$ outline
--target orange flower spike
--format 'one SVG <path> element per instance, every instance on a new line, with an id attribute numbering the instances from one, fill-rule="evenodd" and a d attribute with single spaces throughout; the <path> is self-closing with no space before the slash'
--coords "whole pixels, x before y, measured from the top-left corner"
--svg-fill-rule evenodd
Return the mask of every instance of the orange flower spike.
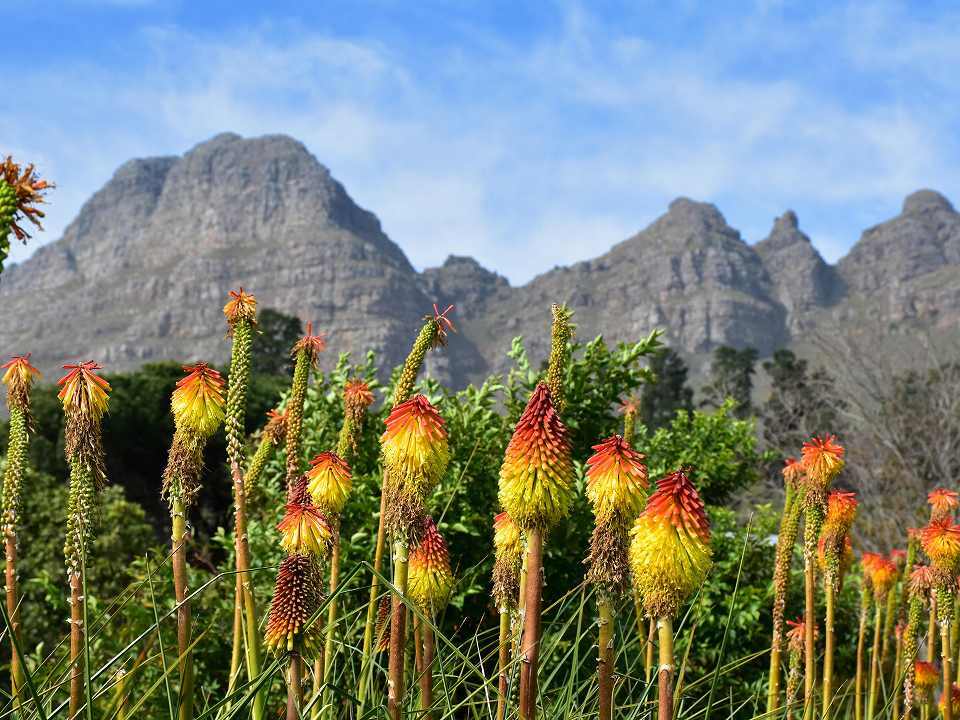
<path id="1" fill-rule="evenodd" d="M 856 516 L 858 502 L 854 492 L 834 491 L 828 495 L 827 512 L 824 524 L 824 532 L 826 533 L 828 528 L 832 531 L 841 534 L 846 534 L 851 528 Z"/>
<path id="2" fill-rule="evenodd" d="M 433 519 L 427 516 L 423 521 L 423 525 L 419 543 L 409 555 L 409 567 L 408 595 L 424 611 L 434 613 L 442 609 L 448 602 L 455 583 L 451 570 L 447 544 L 437 529 Z"/>
<path id="3" fill-rule="evenodd" d="M 681 605 L 704 580 L 712 562 L 711 556 L 709 526 L 703 503 L 689 479 L 686 470 L 680 470 L 660 480 L 644 511 L 639 516 L 631 532 L 632 538 L 629 554 L 634 583 L 642 598 L 648 614 L 654 617 L 674 616 Z"/>
<path id="4" fill-rule="evenodd" d="M 948 519 L 944 519 L 931 523 L 922 530 L 921 546 L 935 568 L 953 574 L 960 564 L 960 527 Z"/>
<path id="5" fill-rule="evenodd" d="M 225 406 L 224 391 L 224 381 L 218 371 L 201 362 L 191 366 L 182 367 L 187 375 L 178 382 L 172 396 L 171 404 L 177 425 L 187 427 L 204 437 L 209 437 L 216 431 L 223 419 Z"/>
<path id="6" fill-rule="evenodd" d="M 304 352 L 310 365 L 316 367 L 319 356 L 326 348 L 326 333 L 313 334 L 313 322 L 307 322 L 305 335 L 300 338 L 292 348 L 291 355 L 295 357 L 301 352 Z"/>
<path id="7" fill-rule="evenodd" d="M 99 420 L 107 410 L 109 400 L 108 394 L 111 389 L 107 381 L 95 373 L 103 367 L 93 361 L 87 361 L 81 363 L 63 365 L 64 369 L 69 371 L 66 375 L 58 380 L 59 391 L 58 396 L 67 414 L 74 414 L 95 420 Z"/>
<path id="8" fill-rule="evenodd" d="M 917 565 L 911 573 L 909 580 L 908 585 L 911 596 L 920 598 L 927 602 L 936 583 L 936 578 L 932 568 L 926 565 Z"/>
<path id="9" fill-rule="evenodd" d="M 386 429 L 380 438 L 385 467 L 391 478 L 405 486 L 411 492 L 423 496 L 438 483 L 450 459 L 447 430 L 443 419 L 426 397 L 418 394 L 395 407 L 385 421 Z"/>
<path id="10" fill-rule="evenodd" d="M 870 580 L 874 595 L 875 600 L 879 603 L 885 600 L 888 593 L 896 583 L 898 575 L 896 565 L 889 559 L 880 555 L 876 555 L 871 561 L 869 566 Z"/>
<path id="11" fill-rule="evenodd" d="M 844 448 L 837 442 L 835 436 L 828 434 L 822 438 L 815 437 L 803 444 L 802 455 L 802 467 L 808 479 L 822 489 L 826 489 L 832 480 L 837 476 L 844 466 Z"/>
<path id="12" fill-rule="evenodd" d="M 587 496 L 592 504 L 597 524 L 602 524 L 614 518 L 631 523 L 643 508 L 646 490 L 649 486 L 647 467 L 644 463 L 644 455 L 636 451 L 618 434 L 592 447 L 595 452 L 587 461 Z"/>
<path id="13" fill-rule="evenodd" d="M 793 457 L 786 457 L 782 471 L 785 482 L 788 487 L 795 487 L 804 476 L 804 470 L 802 462 Z"/>
<path id="14" fill-rule="evenodd" d="M 322 595 L 314 561 L 306 555 L 295 554 L 285 557 L 279 568 L 265 634 L 265 644 L 273 653 L 282 654 L 296 650 L 309 657 L 314 656 L 321 646 L 323 637 L 321 623 L 315 622 L 307 629 L 307 623 L 320 607 Z"/>
<path id="15" fill-rule="evenodd" d="M 367 408 L 375 402 L 375 397 L 373 393 L 366 382 L 360 379 L 353 379 L 346 382 L 343 391 L 345 403 L 348 407 Z"/>
<path id="16" fill-rule="evenodd" d="M 224 307 L 223 312 L 228 322 L 232 326 L 241 320 L 245 320 L 254 323 L 256 316 L 257 300 L 252 294 L 246 293 L 241 286 L 238 291 L 229 291 L 230 298 Z"/>
<path id="17" fill-rule="evenodd" d="M 931 522 L 947 519 L 952 521 L 957 508 L 960 507 L 960 497 L 957 492 L 943 488 L 936 488 L 928 494 L 928 502 L 931 507 Z"/>
<path id="18" fill-rule="evenodd" d="M 500 471 L 499 498 L 502 506 L 523 530 L 548 529 L 567 515 L 572 498 L 574 474 L 568 430 L 555 410 L 547 384 L 540 383 L 533 392 L 508 444 Z"/>
<path id="19" fill-rule="evenodd" d="M 30 362 L 30 353 L 20 356 L 14 356 L 6 363 L 0 366 L 0 370 L 4 371 L 2 381 L 8 388 L 8 404 L 12 407 L 18 406 L 22 409 L 26 409 L 30 391 L 34 381 L 43 376 Z"/>
<path id="20" fill-rule="evenodd" d="M 927 691 L 933 690 L 939 685 L 940 675 L 938 668 L 934 663 L 920 660 L 915 660 L 915 685 L 918 690 Z"/>
<path id="21" fill-rule="evenodd" d="M 310 461 L 310 468 L 307 472 L 309 493 L 316 504 L 327 512 L 337 516 L 342 512 L 352 488 L 352 478 L 350 466 L 336 454 L 332 452 L 322 452 Z"/>

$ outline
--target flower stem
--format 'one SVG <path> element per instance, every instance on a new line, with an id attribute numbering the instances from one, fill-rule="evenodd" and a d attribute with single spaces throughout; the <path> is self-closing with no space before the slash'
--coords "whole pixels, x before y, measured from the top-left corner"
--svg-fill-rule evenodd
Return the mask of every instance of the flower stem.
<path id="1" fill-rule="evenodd" d="M 823 720 L 829 720 L 832 711 L 833 689 L 833 665 L 835 646 L 834 616 L 835 612 L 835 589 L 832 577 L 827 576 L 824 583 L 825 589 L 826 616 L 825 621 L 825 647 L 822 688 L 822 706 Z"/>
<path id="2" fill-rule="evenodd" d="M 884 606 L 878 598 L 875 603 L 874 626 L 874 632 L 871 653 L 869 692 L 867 706 L 866 720 L 870 720 L 874 717 L 876 702 L 879 690 L 880 660 L 882 637 L 883 615 Z"/>
<path id="3" fill-rule="evenodd" d="M 341 549 L 339 527 L 337 527 L 334 538 L 330 562 L 330 568 L 329 589 L 331 598 L 329 602 L 325 644 L 324 652 L 320 661 L 320 680 L 324 689 L 323 706 L 328 709 L 327 716 L 332 720 L 335 716 L 329 682 L 334 659 L 334 638 L 338 611 L 338 602 L 336 594 L 339 584 Z"/>
<path id="4" fill-rule="evenodd" d="M 867 587 L 864 582 L 861 595 L 858 636 L 856 659 L 855 700 L 855 720 L 863 720 L 863 712 L 864 659 L 870 595 Z"/>
<path id="5" fill-rule="evenodd" d="M 508 674 L 510 639 L 510 610 L 506 607 L 499 607 L 500 616 L 498 646 L 498 698 L 496 720 L 504 720 L 506 709 L 508 685 Z"/>
<path id="6" fill-rule="evenodd" d="M 84 633 L 83 620 L 84 612 L 83 605 L 85 601 L 82 589 L 82 579 L 79 572 L 71 572 L 69 577 L 71 616 L 70 651 L 71 662 L 70 697 L 68 717 L 72 720 L 79 718 L 84 701 Z"/>
<path id="7" fill-rule="evenodd" d="M 406 608 L 404 601 L 406 593 L 408 572 L 408 546 L 405 538 L 394 542 L 394 583 L 396 590 L 392 598 L 388 676 L 388 714 L 391 720 L 400 720 L 405 687 L 404 667 L 406 632 Z"/>
<path id="8" fill-rule="evenodd" d="M 662 617 L 657 619 L 659 659 L 658 682 L 658 720 L 673 720 L 673 709 L 674 699 L 673 690 L 674 662 L 674 650 L 673 627 L 672 619 L 668 617 Z"/>
<path id="9" fill-rule="evenodd" d="M 433 630 L 429 621 L 420 623 L 420 632 L 422 644 L 422 653 L 420 673 L 421 708 L 421 717 L 425 720 L 430 720 L 430 711 L 433 705 L 433 664 L 435 651 Z"/>
<path id="10" fill-rule="evenodd" d="M 371 673 L 377 610 L 379 594 L 379 574 L 382 570 L 385 547 L 385 522 L 386 500 L 385 494 L 381 493 L 379 521 L 373 568 L 374 572 L 371 581 L 364 631 L 360 675 L 358 687 L 358 716 L 362 718 L 365 703 L 366 695 Z"/>
<path id="11" fill-rule="evenodd" d="M 520 649 L 522 660 L 520 672 L 520 720 L 535 720 L 536 710 L 541 609 L 543 572 L 542 563 L 542 532 L 538 529 L 529 531 L 527 541 L 527 579 L 525 591 L 525 600 L 523 626 Z"/>
<path id="12" fill-rule="evenodd" d="M 302 660 L 298 653 L 294 652 L 290 654 L 289 665 L 288 692 L 286 714 L 286 720 L 300 720 L 301 715 L 299 709 L 302 703 Z"/>
<path id="13" fill-rule="evenodd" d="M 612 720 L 613 708 L 613 677 L 614 654 L 614 638 L 613 617 L 610 600 L 606 592 L 600 589 L 597 600 L 599 621 L 598 644 L 598 653 L 599 720 Z"/>
<path id="14" fill-rule="evenodd" d="M 811 553 L 807 552 L 805 560 L 805 640 L 804 644 L 805 662 L 804 693 L 804 720 L 812 720 L 814 715 L 815 697 L 816 664 L 815 629 L 816 618 L 815 607 L 815 582 L 814 559 Z"/>
<path id="15" fill-rule="evenodd" d="M 172 559 L 175 595 L 178 606 L 177 615 L 177 635 L 180 677 L 180 690 L 178 715 L 181 720 L 191 720 L 193 713 L 193 699 L 194 671 L 192 653 L 190 649 L 191 637 L 191 608 L 187 597 L 189 593 L 186 560 L 186 547 L 190 538 L 186 523 L 184 502 L 179 495 L 172 497 L 171 511 L 172 517 Z"/>

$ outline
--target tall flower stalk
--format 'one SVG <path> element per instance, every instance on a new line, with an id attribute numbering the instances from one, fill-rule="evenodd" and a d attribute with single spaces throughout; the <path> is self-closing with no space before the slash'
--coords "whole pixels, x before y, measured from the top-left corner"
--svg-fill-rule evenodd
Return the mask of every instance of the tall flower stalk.
<path id="1" fill-rule="evenodd" d="M 410 399 L 396 406 L 385 421 L 386 429 L 381 438 L 381 452 L 384 468 L 383 492 L 386 496 L 386 526 L 393 543 L 394 591 L 392 595 L 387 709 L 392 720 L 399 720 L 405 691 L 404 662 L 406 643 L 406 602 L 408 594 L 409 546 L 418 540 L 422 525 L 425 499 L 439 481 L 445 471 L 450 459 L 448 436 L 443 419 L 424 395 L 416 395 Z"/>
<path id="2" fill-rule="evenodd" d="M 806 630 L 802 617 L 794 621 L 787 621 L 788 629 L 786 636 L 788 643 L 788 673 L 786 691 L 787 718 L 794 718 L 794 706 L 798 700 L 804 661 L 804 648 L 806 637 Z"/>
<path id="3" fill-rule="evenodd" d="M 824 579 L 824 590 L 826 605 L 825 630 L 825 646 L 822 691 L 823 719 L 828 720 L 833 710 L 833 666 L 835 646 L 835 601 L 840 589 L 841 573 L 844 553 L 849 541 L 849 533 L 856 515 L 857 502 L 854 493 L 838 491 L 832 491 L 828 497 L 827 510 L 820 541 Z"/>
<path id="4" fill-rule="evenodd" d="M 433 703 L 433 668 L 435 655 L 434 628 L 437 614 L 443 610 L 449 601 L 454 585 L 447 544 L 437 529 L 433 519 L 428 516 L 422 522 L 418 543 L 409 556 L 409 597 L 424 615 L 427 621 L 419 623 L 421 649 L 420 654 L 421 660 L 419 670 L 421 709 L 420 717 L 430 720 Z"/>
<path id="5" fill-rule="evenodd" d="M 520 652 L 523 660 L 520 670 L 520 720 L 532 720 L 536 715 L 536 708 L 543 574 L 543 535 L 554 525 L 567 516 L 572 497 L 573 471 L 569 434 L 557 409 L 565 406 L 563 383 L 570 350 L 569 341 L 572 333 L 571 314 L 564 306 L 554 305 L 551 351 L 546 383 L 540 382 L 533 392 L 508 444 L 500 471 L 499 498 L 501 505 L 526 536 L 526 583 Z"/>
<path id="6" fill-rule="evenodd" d="M 496 720 L 504 720 L 508 698 L 509 679 L 508 674 L 512 617 L 517 612 L 520 589 L 520 574 L 523 551 L 523 543 L 520 530 L 506 511 L 495 515 L 493 526 L 495 558 L 493 569 L 492 595 L 499 614 L 498 657 L 498 691 Z"/>
<path id="7" fill-rule="evenodd" d="M 815 598 L 816 580 L 816 554 L 821 528 L 825 517 L 827 494 L 830 484 L 843 467 L 843 449 L 830 434 L 822 438 L 816 437 L 804 443 L 802 451 L 802 464 L 805 477 L 803 485 L 805 588 L 805 609 L 804 618 L 806 637 L 804 648 L 805 658 L 804 691 L 804 720 L 812 720 L 815 707 L 816 659 L 816 645 L 814 635 L 816 623 Z"/>
<path id="8" fill-rule="evenodd" d="M 303 703 L 303 661 L 313 659 L 322 649 L 323 636 L 322 625 L 317 621 L 322 599 L 322 593 L 318 561 L 328 558 L 332 540 L 331 527 L 321 511 L 313 504 L 307 485 L 307 478 L 303 476 L 290 487 L 284 516 L 278 526 L 281 536 L 281 545 L 287 553 L 279 569 L 267 622 L 265 644 L 273 653 L 288 658 L 288 696 L 286 712 L 286 720 L 300 720 Z"/>
<path id="9" fill-rule="evenodd" d="M 177 639 L 179 656 L 180 686 L 178 715 L 181 720 L 190 720 L 193 716 L 194 672 L 191 646 L 191 608 L 187 597 L 189 593 L 186 552 L 191 536 L 187 515 L 195 500 L 203 466 L 203 454 L 208 438 L 219 428 L 224 416 L 224 383 L 219 373 L 204 363 L 183 367 L 187 375 L 178 382 L 172 395 L 171 406 L 175 421 L 175 430 L 163 479 L 163 494 L 169 502 L 172 528 L 171 538 L 173 575 L 177 609 Z"/>
<path id="10" fill-rule="evenodd" d="M 452 305 L 442 311 L 434 304 L 433 314 L 426 317 L 406 359 L 395 387 L 391 403 L 392 409 L 408 400 L 412 394 L 419 373 L 428 351 L 445 346 L 449 332 L 457 332 L 449 316 L 453 309 Z M 387 497 L 383 487 L 381 493 L 380 508 L 373 569 L 365 621 L 360 674 L 357 696 L 358 702 L 358 715 L 362 715 L 366 700 L 375 639 L 379 592 L 379 575 L 382 571 L 387 528 L 386 523 Z"/>
<path id="11" fill-rule="evenodd" d="M 9 253 L 10 245 L 9 237 L 11 233 L 20 241 L 25 243 L 31 236 L 21 224 L 25 219 L 42 231 L 41 221 L 45 214 L 38 206 L 43 203 L 46 191 L 55 186 L 39 178 L 32 164 L 22 168 L 9 155 L 0 165 L 0 273 L 2 273 L 4 262 Z"/>
<path id="12" fill-rule="evenodd" d="M 781 658 L 784 636 L 784 623 L 786 603 L 791 574 L 791 569 L 803 505 L 802 483 L 804 476 L 802 464 L 793 457 L 786 459 L 782 473 L 784 478 L 785 500 L 777 539 L 773 580 L 774 596 L 772 615 L 772 631 L 767 706 L 767 714 L 771 713 L 779 707 L 780 693 Z"/>
<path id="13" fill-rule="evenodd" d="M 297 481 L 302 472 L 303 457 L 302 444 L 303 409 L 311 370 L 316 368 L 319 356 L 326 346 L 325 336 L 321 333 L 314 335 L 312 322 L 307 322 L 305 335 L 301 337 L 293 347 L 291 354 L 295 358 L 293 377 L 285 411 L 286 478 L 288 490 Z"/>
<path id="14" fill-rule="evenodd" d="M 230 297 L 223 310 L 233 340 L 224 423 L 227 442 L 227 458 L 233 486 L 236 577 L 233 643 L 228 691 L 229 696 L 238 679 L 241 654 L 245 659 L 248 679 L 252 683 L 260 673 L 261 656 L 257 609 L 250 572 L 250 556 L 247 532 L 246 489 L 242 471 L 244 455 L 246 399 L 251 368 L 251 351 L 253 330 L 256 322 L 256 298 L 241 288 L 237 291 L 230 291 Z M 262 692 L 255 695 L 252 712 L 254 720 L 263 720 L 265 698 Z"/>
<path id="15" fill-rule="evenodd" d="M 17 578 L 18 529 L 20 514 L 22 481 L 27 461 L 29 433 L 34 430 L 30 404 L 30 394 L 34 381 L 40 377 L 40 372 L 29 363 L 29 355 L 16 356 L 0 367 L 4 372 L 2 381 L 7 387 L 7 402 L 9 413 L 9 439 L 2 491 L 2 518 L 5 547 L 5 587 L 7 615 L 10 624 L 11 638 L 10 666 L 11 680 L 11 693 L 16 707 L 22 703 L 21 691 L 24 685 L 24 675 L 19 656 L 14 646 L 21 645 L 22 639 Z"/>
<path id="16" fill-rule="evenodd" d="M 674 651 L 673 622 L 681 606 L 705 580 L 712 563 L 709 524 L 703 503 L 689 478 L 688 469 L 681 469 L 661 479 L 631 531 L 632 538 L 629 554 L 633 580 L 643 599 L 647 614 L 657 619 L 659 662 L 658 689 L 658 720 L 673 720 L 675 658 Z"/>
<path id="17" fill-rule="evenodd" d="M 868 566 L 871 556 L 866 554 L 861 558 L 861 591 L 855 673 L 855 720 L 863 720 L 864 680 L 864 668 L 865 650 L 871 600 L 870 573 Z"/>
<path id="18" fill-rule="evenodd" d="M 339 603 L 335 594 L 339 584 L 340 560 L 341 516 L 352 488 L 351 470 L 349 464 L 356 454 L 367 410 L 374 400 L 374 396 L 365 382 L 357 378 L 346 383 L 343 394 L 344 418 L 339 435 L 336 453 L 322 453 L 311 461 L 311 467 L 307 474 L 309 479 L 309 490 L 314 502 L 324 513 L 330 522 L 333 534 L 330 562 L 329 590 L 332 595 L 328 605 L 324 651 L 315 666 L 315 695 L 325 688 L 323 705 L 331 718 L 335 715 L 330 695 L 329 680 L 335 657 L 334 642 Z M 319 716 L 320 707 L 315 704 L 310 715 L 315 718 Z"/>
<path id="19" fill-rule="evenodd" d="M 884 611 L 889 593 L 893 590 L 897 577 L 897 569 L 895 564 L 887 558 L 881 555 L 866 553 L 864 559 L 863 564 L 870 574 L 870 584 L 873 592 L 874 620 L 874 633 L 871 651 L 869 692 L 868 697 L 866 719 L 870 720 L 874 717 L 879 691 L 881 660 L 882 631 L 884 619 Z"/>
<path id="20" fill-rule="evenodd" d="M 627 440 L 617 434 L 593 447 L 594 453 L 587 461 L 587 497 L 591 504 L 595 518 L 595 526 L 591 539 L 588 579 L 596 588 L 598 620 L 598 662 L 599 720 L 612 720 L 614 702 L 613 671 L 615 662 L 614 605 L 629 585 L 628 538 L 629 531 L 643 507 L 646 489 L 649 485 L 648 474 L 643 455 L 635 451 Z"/>
<path id="21" fill-rule="evenodd" d="M 931 522 L 922 532 L 921 543 L 924 552 L 930 559 L 934 577 L 937 619 L 940 629 L 941 651 L 941 665 L 943 681 L 942 694 L 944 698 L 951 698 L 954 677 L 951 638 L 953 608 L 956 592 L 958 572 L 960 572 L 960 525 L 955 525 L 948 516 Z M 944 720 L 952 720 L 952 702 L 945 702 L 942 707 Z"/>
<path id="22" fill-rule="evenodd" d="M 908 600 L 907 623 L 904 633 L 901 662 L 906 671 L 904 677 L 903 695 L 904 699 L 903 716 L 904 720 L 910 720 L 917 697 L 920 690 L 916 673 L 916 663 L 919 662 L 918 654 L 920 633 L 922 628 L 924 610 L 929 604 L 930 595 L 934 585 L 934 577 L 930 566 L 917 566 L 912 571 L 906 584 L 908 588 Z M 936 681 L 936 674 L 934 670 L 934 684 Z"/>
<path id="23" fill-rule="evenodd" d="M 97 507 L 97 496 L 107 481 L 102 443 L 101 421 L 108 408 L 109 384 L 96 373 L 102 366 L 90 361 L 63 367 L 69 372 L 57 382 L 61 389 L 58 395 L 65 413 L 65 450 L 70 469 L 70 484 L 68 497 L 66 538 L 64 548 L 70 591 L 71 618 L 70 651 L 71 668 L 69 718 L 77 718 L 84 703 L 85 691 L 84 684 L 86 619 L 85 570 L 91 546 Z"/>
<path id="24" fill-rule="evenodd" d="M 278 448 L 285 443 L 286 427 L 286 419 L 284 411 L 278 409 L 267 411 L 267 422 L 261 433 L 258 445 L 248 464 L 244 477 L 244 488 L 245 496 L 249 500 L 257 489 L 261 475 L 271 455 Z"/>

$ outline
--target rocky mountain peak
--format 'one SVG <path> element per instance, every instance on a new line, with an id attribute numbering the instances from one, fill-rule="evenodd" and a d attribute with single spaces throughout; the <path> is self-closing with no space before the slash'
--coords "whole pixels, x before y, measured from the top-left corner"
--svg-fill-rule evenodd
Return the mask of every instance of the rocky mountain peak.
<path id="1" fill-rule="evenodd" d="M 694 232 L 704 232 L 716 230 L 729 230 L 726 220 L 714 204 L 696 201 L 685 197 L 678 197 L 669 204 L 668 212 L 660 220 L 667 224 L 684 227 Z"/>
<path id="2" fill-rule="evenodd" d="M 917 214 L 929 211 L 943 211 L 955 214 L 955 211 L 948 199 L 938 192 L 930 189 L 921 189 L 907 196 L 904 201 L 902 210 L 902 214 L 907 215 Z"/>

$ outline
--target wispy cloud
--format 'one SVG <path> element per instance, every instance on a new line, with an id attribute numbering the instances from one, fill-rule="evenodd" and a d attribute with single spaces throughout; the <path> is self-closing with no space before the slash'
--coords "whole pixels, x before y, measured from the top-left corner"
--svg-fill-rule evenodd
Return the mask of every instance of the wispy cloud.
<path id="1" fill-rule="evenodd" d="M 881 3 L 799 13 L 789 3 L 761 2 L 748 14 L 731 11 L 706 19 L 693 10 L 669 22 L 690 24 L 689 34 L 658 19 L 607 17 L 577 3 L 559 4 L 549 24 L 512 36 L 483 25 L 460 27 L 456 45 L 423 40 L 412 31 L 375 36 L 335 32 L 286 21 L 259 21 L 216 36 L 177 24 L 147 25 L 128 38 L 138 60 L 128 66 L 84 56 L 68 67 L 27 69 L 22 112 L 0 120 L 0 133 L 21 156 L 35 158 L 60 185 L 50 216 L 50 237 L 58 234 L 86 197 L 130 156 L 178 153 L 224 129 L 248 135 L 283 131 L 299 138 L 341 179 L 357 201 L 379 214 L 385 229 L 419 267 L 440 263 L 448 253 L 470 254 L 519 283 L 553 265 L 589 258 L 653 220 L 677 194 L 715 202 L 751 241 L 759 240 L 775 214 L 793 206 L 827 257 L 835 259 L 865 225 L 895 213 L 904 194 L 928 184 L 950 194 L 960 189 L 956 91 L 938 71 L 958 59 L 944 24 L 912 16 L 906 6 Z M 914 84 L 903 87 L 912 68 Z"/>

